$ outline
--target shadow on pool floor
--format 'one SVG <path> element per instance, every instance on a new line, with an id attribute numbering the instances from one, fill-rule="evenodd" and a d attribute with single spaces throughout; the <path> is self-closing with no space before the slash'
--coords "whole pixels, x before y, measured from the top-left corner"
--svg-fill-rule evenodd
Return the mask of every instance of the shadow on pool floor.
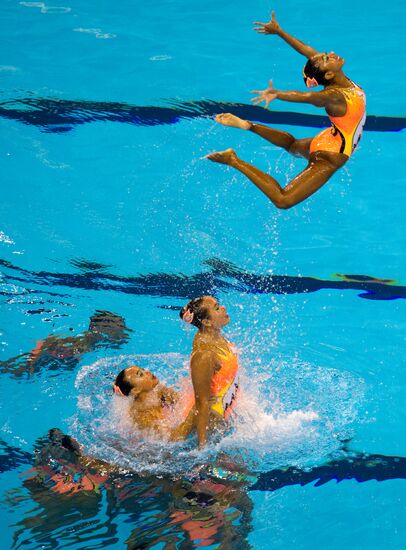
<path id="1" fill-rule="evenodd" d="M 406 286 L 396 285 L 394 279 L 384 279 L 362 274 L 336 274 L 335 279 L 322 279 L 314 277 L 288 275 L 258 274 L 247 271 L 230 262 L 216 258 L 210 258 L 203 262 L 209 269 L 199 273 L 188 275 L 162 272 L 127 276 L 116 275 L 108 271 L 112 267 L 81 259 L 72 260 L 71 265 L 77 269 L 77 273 L 63 273 L 44 271 L 33 271 L 21 268 L 5 260 L 0 260 L 0 265 L 3 269 L 3 283 L 15 283 L 28 286 L 34 285 L 77 288 L 85 290 L 103 290 L 135 295 L 170 297 L 183 299 L 201 295 L 215 295 L 221 292 L 235 291 L 250 294 L 307 294 L 324 290 L 356 290 L 360 298 L 371 300 L 393 300 L 406 298 Z M 22 292 L 31 293 L 39 291 L 26 288 Z M 47 290 L 48 294 L 67 297 Z M 7 297 L 7 292 L 2 292 L 0 287 L 0 293 Z M 11 297 L 16 297 L 14 288 Z M 176 306 L 172 309 L 181 309 Z"/>

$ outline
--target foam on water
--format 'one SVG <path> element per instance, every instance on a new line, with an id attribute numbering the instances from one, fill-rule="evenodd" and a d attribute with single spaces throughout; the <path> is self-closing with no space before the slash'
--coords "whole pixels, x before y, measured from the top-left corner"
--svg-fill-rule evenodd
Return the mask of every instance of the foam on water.
<path id="1" fill-rule="evenodd" d="M 84 28 L 80 27 L 78 28 L 74 28 L 73 31 L 82 33 L 94 35 L 96 38 L 101 39 L 107 39 L 116 38 L 116 35 L 113 33 L 107 33 L 103 31 L 99 28 Z"/>
<path id="2" fill-rule="evenodd" d="M 202 452 L 196 451 L 196 440 L 193 436 L 185 442 L 175 444 L 159 441 L 134 429 L 128 418 L 128 401 L 113 395 L 111 386 L 115 376 L 123 368 L 135 363 L 150 370 L 159 376 L 163 383 L 172 385 L 179 376 L 184 380 L 188 373 L 188 357 L 177 353 L 165 353 L 149 355 L 133 355 L 102 359 L 91 365 L 82 367 L 77 376 L 76 385 L 78 392 L 78 411 L 71 424 L 71 432 L 84 446 L 85 452 L 126 469 L 147 473 L 173 473 L 184 474 L 204 464 L 214 463 L 218 457 L 226 455 L 234 462 L 242 463 L 251 470 L 263 471 L 276 467 L 291 465 L 304 466 L 324 461 L 339 451 L 345 441 L 351 438 L 352 429 L 363 394 L 363 382 L 351 374 L 330 368 L 306 364 L 297 359 L 272 364 L 266 377 L 259 372 L 249 377 L 243 375 L 241 381 L 242 390 L 230 432 L 213 442 Z"/>
<path id="3" fill-rule="evenodd" d="M 42 13 L 61 14 L 68 13 L 72 10 L 71 9 L 70 7 L 58 6 L 47 6 L 45 3 L 41 2 L 31 2 L 21 1 L 19 4 L 22 6 L 32 8 L 39 8 L 40 12 Z"/>

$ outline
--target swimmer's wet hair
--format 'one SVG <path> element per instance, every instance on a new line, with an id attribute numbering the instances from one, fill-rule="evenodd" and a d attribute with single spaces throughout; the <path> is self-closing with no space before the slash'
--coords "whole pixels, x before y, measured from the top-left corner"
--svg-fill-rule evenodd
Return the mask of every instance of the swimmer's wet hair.
<path id="1" fill-rule="evenodd" d="M 206 296 L 202 296 L 193 299 L 188 302 L 181 310 L 179 314 L 180 318 L 184 320 L 183 318 L 186 312 L 189 311 L 193 314 L 193 318 L 191 324 L 195 326 L 199 329 L 201 328 L 203 320 L 209 317 L 207 308 L 203 306 L 203 301 Z"/>
<path id="2" fill-rule="evenodd" d="M 313 78 L 317 81 L 319 85 L 324 85 L 328 84 L 328 80 L 325 77 L 326 71 L 321 70 L 316 64 L 315 58 L 310 58 L 307 62 L 303 69 L 303 78 L 306 85 L 307 78 Z"/>
<path id="3" fill-rule="evenodd" d="M 120 389 L 123 394 L 123 395 L 128 396 L 133 388 L 126 378 L 126 369 L 123 369 L 117 376 L 115 380 L 115 385 Z"/>

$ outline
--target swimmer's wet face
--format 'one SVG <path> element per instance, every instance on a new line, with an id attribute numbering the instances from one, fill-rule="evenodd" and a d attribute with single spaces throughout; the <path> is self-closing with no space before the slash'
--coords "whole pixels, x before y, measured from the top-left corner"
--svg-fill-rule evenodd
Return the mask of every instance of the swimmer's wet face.
<path id="1" fill-rule="evenodd" d="M 134 365 L 129 367 L 125 371 L 125 376 L 126 380 L 130 383 L 131 387 L 130 395 L 137 395 L 144 392 L 148 392 L 155 388 L 158 383 L 158 378 L 149 371 Z"/>
<path id="2" fill-rule="evenodd" d="M 146 393 L 154 389 L 159 382 L 158 378 L 149 371 L 134 365 L 122 370 L 116 378 L 115 384 L 120 390 L 123 395 L 136 397 L 141 393 Z"/>
<path id="3" fill-rule="evenodd" d="M 333 52 L 327 53 L 318 53 L 308 60 L 303 70 L 303 75 L 306 83 L 307 78 L 316 80 L 318 85 L 327 85 L 342 68 L 345 62 L 345 60 Z"/>
<path id="4" fill-rule="evenodd" d="M 311 58 L 324 73 L 329 72 L 327 71 L 338 72 L 344 66 L 345 60 L 336 54 L 332 51 L 328 53 L 321 53 L 316 55 Z"/>
<path id="5" fill-rule="evenodd" d="M 218 300 L 211 296 L 205 296 L 204 299 L 204 307 L 206 308 L 208 315 L 208 322 L 215 328 L 220 329 L 229 323 L 230 319 L 225 307 L 225 306 L 219 304 Z"/>

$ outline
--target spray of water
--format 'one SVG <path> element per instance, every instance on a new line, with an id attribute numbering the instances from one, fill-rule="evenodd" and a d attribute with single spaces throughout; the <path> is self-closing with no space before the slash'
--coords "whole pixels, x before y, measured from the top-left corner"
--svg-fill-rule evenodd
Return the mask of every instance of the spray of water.
<path id="1" fill-rule="evenodd" d="M 101 359 L 93 364 L 81 368 L 76 379 L 78 394 L 78 411 L 71 423 L 71 432 L 84 446 L 85 452 L 129 470 L 151 474 L 184 474 L 226 456 L 234 463 L 242 464 L 251 470 L 264 471 L 274 467 L 297 465 L 303 467 L 314 464 L 339 450 L 343 442 L 351 437 L 352 428 L 363 393 L 362 381 L 348 373 L 331 368 L 303 363 L 297 357 L 285 362 L 276 359 L 267 366 L 266 375 L 257 367 L 257 374 L 243 375 L 241 381 L 242 392 L 228 433 L 213 440 L 204 451 L 197 451 L 195 436 L 184 442 L 175 444 L 158 440 L 135 429 L 128 417 L 128 400 L 115 396 L 112 391 L 112 383 L 118 371 L 132 364 L 137 364 L 157 374 L 163 383 L 181 388 L 180 380 L 188 377 L 188 358 L 176 352 L 150 355 L 135 355 Z"/>

